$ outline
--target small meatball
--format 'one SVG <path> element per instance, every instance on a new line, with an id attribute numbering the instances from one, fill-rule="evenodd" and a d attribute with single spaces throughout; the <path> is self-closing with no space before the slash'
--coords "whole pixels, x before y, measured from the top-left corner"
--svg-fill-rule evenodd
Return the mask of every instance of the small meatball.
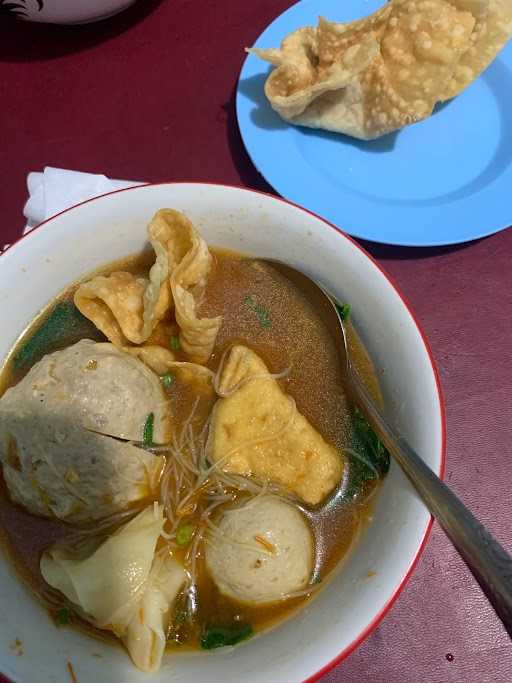
<path id="1" fill-rule="evenodd" d="M 248 503 L 244 507 L 225 511 L 218 524 L 218 531 L 209 532 L 206 545 L 206 560 L 207 568 L 222 594 L 239 602 L 249 604 L 261 604 L 275 602 L 291 593 L 306 588 L 313 570 L 314 554 L 312 534 L 310 528 L 297 508 L 281 499 L 274 496 L 264 496 Z"/>

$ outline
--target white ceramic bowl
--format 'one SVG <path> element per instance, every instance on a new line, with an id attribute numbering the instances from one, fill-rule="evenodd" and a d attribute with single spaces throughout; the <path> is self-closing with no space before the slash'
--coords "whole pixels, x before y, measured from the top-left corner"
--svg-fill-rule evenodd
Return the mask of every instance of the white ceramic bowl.
<path id="1" fill-rule="evenodd" d="M 155 210 L 164 206 L 184 210 L 210 244 L 284 260 L 318 278 L 343 301 L 351 302 L 354 321 L 382 375 L 386 406 L 394 422 L 435 472 L 442 472 L 444 459 L 444 411 L 436 372 L 424 337 L 402 297 L 385 273 L 354 241 L 318 217 L 280 199 L 247 190 L 206 184 L 159 184 L 115 192 L 84 203 L 55 216 L 0 256 L 0 357 L 4 357 L 28 323 L 42 307 L 71 282 L 108 261 L 139 251 L 146 241 L 145 227 Z M 376 503 L 374 519 L 345 566 L 320 595 L 295 617 L 273 631 L 256 638 L 230 652 L 166 657 L 161 672 L 150 679 L 158 683 L 193 683 L 204 680 L 243 683 L 312 681 L 350 653 L 384 616 L 412 570 L 429 533 L 430 517 L 399 469 L 393 464 Z M 149 678 L 135 669 L 124 652 L 91 639 L 71 629 L 57 629 L 39 604 L 31 597 L 2 556 L 0 560 L 0 602 L 5 618 L 0 620 L 0 670 L 19 683 L 70 682 L 65 662 L 72 661 L 78 680 L 106 683 L 142 683 Z M 23 642 L 24 656 L 16 657 L 8 647 L 16 637 Z M 367 572 L 377 572 L 370 580 Z"/>
<path id="2" fill-rule="evenodd" d="M 136 1 L 134 0 L 16 0 L 11 11 L 24 20 L 43 23 L 68 24 L 77 24 L 91 22 L 109 17 L 125 9 Z"/>

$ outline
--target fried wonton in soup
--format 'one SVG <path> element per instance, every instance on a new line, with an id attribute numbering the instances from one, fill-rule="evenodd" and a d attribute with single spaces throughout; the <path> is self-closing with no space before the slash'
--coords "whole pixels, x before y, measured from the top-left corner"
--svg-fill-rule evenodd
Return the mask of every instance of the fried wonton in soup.
<path id="1" fill-rule="evenodd" d="M 372 139 L 430 116 L 436 103 L 455 97 L 487 68 L 512 35 L 512 4 L 507 0 L 392 0 L 367 18 L 349 23 L 336 23 L 320 18 L 318 27 L 302 28 L 286 37 L 278 49 L 252 49 L 255 54 L 277 67 L 270 75 L 265 86 L 265 93 L 272 106 L 282 118 L 295 124 L 338 132 L 362 139 Z"/>
<path id="2" fill-rule="evenodd" d="M 122 639 L 136 665 L 144 671 L 152 672 L 158 670 L 165 647 L 167 627 L 171 608 L 186 578 L 184 568 L 167 554 L 156 554 L 156 548 L 164 523 L 162 508 L 156 504 L 149 506 L 128 523 L 121 527 L 91 554 L 85 557 L 79 557 L 63 548 L 55 547 L 46 552 L 41 559 L 41 573 L 48 584 L 62 593 L 82 610 L 87 619 L 100 628 L 111 630 Z"/>
<path id="3" fill-rule="evenodd" d="M 77 288 L 74 299 L 76 307 L 99 328 L 112 343 L 120 347 L 132 344 L 141 345 L 148 340 L 160 321 L 173 310 L 180 329 L 179 339 L 183 349 L 194 362 L 205 363 L 210 357 L 221 322 L 221 317 L 200 319 L 197 315 L 197 309 L 206 286 L 212 258 L 207 245 L 184 214 L 170 209 L 161 209 L 154 216 L 148 227 L 149 240 L 155 252 L 155 261 L 147 277 L 139 277 L 127 272 L 115 272 L 107 276 L 99 275 Z"/>
<path id="4" fill-rule="evenodd" d="M 220 374 L 218 392 L 221 397 L 215 406 L 211 420 L 209 439 L 206 450 L 208 459 L 217 464 L 223 471 L 244 475 L 252 475 L 273 481 L 295 493 L 309 504 L 316 504 L 322 501 L 341 479 L 345 465 L 344 458 L 336 449 L 325 441 L 304 416 L 299 413 L 292 398 L 283 391 L 276 380 L 270 374 L 265 364 L 257 354 L 245 346 L 237 345 L 231 349 Z"/>
<path id="5" fill-rule="evenodd" d="M 169 372 L 181 379 L 186 384 L 191 385 L 202 394 L 209 395 L 214 394 L 213 381 L 214 375 L 213 371 L 202 365 L 194 363 L 177 361 L 173 353 L 167 349 L 157 345 L 148 345 L 139 347 L 123 347 L 123 351 L 139 359 L 146 365 L 160 375 L 164 375 Z"/>

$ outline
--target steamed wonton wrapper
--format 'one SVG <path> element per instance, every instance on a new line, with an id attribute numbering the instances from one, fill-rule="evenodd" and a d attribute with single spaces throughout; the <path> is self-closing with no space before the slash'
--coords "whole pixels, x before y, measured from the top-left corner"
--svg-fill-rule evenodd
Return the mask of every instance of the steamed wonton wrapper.
<path id="1" fill-rule="evenodd" d="M 185 581 L 185 571 L 179 563 L 169 557 L 155 557 L 156 544 L 163 527 L 163 508 L 155 504 L 148 507 L 99 546 L 95 552 L 87 558 L 77 559 L 56 546 L 41 558 L 41 573 L 48 584 L 62 593 L 82 610 L 93 624 L 100 628 L 112 630 L 117 636 L 122 638 L 134 662 L 140 669 L 150 672 L 158 670 L 165 647 L 168 623 L 171 609 L 178 594 Z"/>
<path id="2" fill-rule="evenodd" d="M 119 347 L 146 342 L 157 325 L 173 307 L 180 330 L 181 348 L 195 361 L 205 363 L 210 357 L 221 322 L 221 318 L 201 319 L 197 318 L 197 308 L 205 288 L 211 267 L 212 258 L 207 246 L 190 221 L 182 213 L 169 209 L 162 209 L 156 213 L 148 227 L 148 237 L 157 257 L 149 273 L 149 279 L 135 276 L 126 272 L 115 272 L 108 276 L 98 276 L 79 286 L 74 296 L 75 306 L 106 335 L 108 339 Z"/>
<path id="3" fill-rule="evenodd" d="M 392 0 L 369 17 L 346 24 L 319 20 L 318 28 L 308 27 L 300 29 L 284 38 L 280 49 L 253 49 L 254 53 L 277 67 L 270 75 L 265 86 L 265 93 L 272 106 L 282 118 L 295 124 L 338 132 L 362 139 L 372 139 L 430 116 L 436 103 L 455 97 L 487 68 L 512 35 L 512 3 L 508 0 Z"/>
<path id="4" fill-rule="evenodd" d="M 297 410 L 291 398 L 284 393 L 275 379 L 271 377 L 265 363 L 249 348 L 239 345 L 232 348 L 221 372 L 218 394 L 227 396 L 218 400 L 213 410 L 206 450 L 207 458 L 212 462 L 218 462 L 222 471 L 244 475 L 252 475 L 275 482 L 295 493 L 309 504 L 318 504 L 340 481 L 346 463 L 339 452 L 327 442 Z"/>

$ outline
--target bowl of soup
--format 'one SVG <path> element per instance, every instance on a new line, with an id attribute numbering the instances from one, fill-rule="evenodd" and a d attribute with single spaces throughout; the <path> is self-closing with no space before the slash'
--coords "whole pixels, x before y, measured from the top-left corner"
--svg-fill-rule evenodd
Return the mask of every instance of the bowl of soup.
<path id="1" fill-rule="evenodd" d="M 100 680 L 105 683 L 154 681 L 296 681 L 315 680 L 351 652 L 379 623 L 407 580 L 426 541 L 432 520 L 415 492 L 344 391 L 336 346 L 321 313 L 271 261 L 283 261 L 309 275 L 330 291 L 347 328 L 353 361 L 365 383 L 397 428 L 435 471 L 442 474 L 444 458 L 444 409 L 436 370 L 423 333 L 401 294 L 375 261 L 337 227 L 290 203 L 250 190 L 209 184 L 173 183 L 143 186 L 105 195 L 67 210 L 38 227 L 0 256 L 1 373 L 0 378 L 0 598 L 6 618 L 0 625 L 0 672 L 14 681 Z"/>

